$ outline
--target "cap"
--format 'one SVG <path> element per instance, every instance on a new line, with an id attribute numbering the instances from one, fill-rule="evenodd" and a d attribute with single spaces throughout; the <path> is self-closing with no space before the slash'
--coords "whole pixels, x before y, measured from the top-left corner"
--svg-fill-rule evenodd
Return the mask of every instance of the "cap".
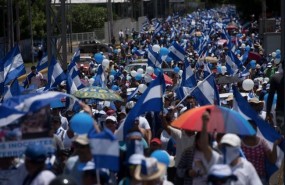
<path id="1" fill-rule="evenodd" d="M 156 143 L 160 145 L 162 144 L 162 141 L 158 138 L 153 138 L 150 143 Z"/>
<path id="2" fill-rule="evenodd" d="M 143 159 L 144 161 L 145 157 L 145 156 L 141 154 L 134 154 L 130 156 L 128 160 L 128 164 L 133 165 L 140 165 Z"/>
<path id="3" fill-rule="evenodd" d="M 229 101 L 233 100 L 233 94 L 230 94 L 227 98 L 227 99 L 224 100 Z"/>
<path id="4" fill-rule="evenodd" d="M 112 109 L 111 109 L 106 112 L 108 116 L 109 115 L 110 116 L 116 113 L 116 111 Z"/>
<path id="5" fill-rule="evenodd" d="M 220 142 L 222 144 L 226 144 L 230 145 L 234 147 L 240 147 L 241 145 L 241 141 L 239 137 L 235 134 L 230 133 L 226 133 L 228 134 L 225 134 L 222 138 Z"/>
<path id="6" fill-rule="evenodd" d="M 74 140 L 77 144 L 78 143 L 82 145 L 88 145 L 89 144 L 89 140 L 87 136 L 87 134 L 80 134 L 82 135 L 77 135 Z"/>
<path id="7" fill-rule="evenodd" d="M 259 104 L 257 103 L 262 103 L 262 101 L 259 101 L 259 99 L 255 97 L 248 100 L 249 103 L 254 103 Z"/>
<path id="8" fill-rule="evenodd" d="M 28 145 L 25 151 L 25 156 L 28 158 L 33 161 L 40 162 L 44 162 L 46 159 L 47 155 L 47 151 L 44 145 L 43 145 L 39 143 L 33 143 Z"/>
<path id="9" fill-rule="evenodd" d="M 117 122 L 117 118 L 114 116 L 109 116 L 105 119 L 107 120 L 105 121 L 110 120 L 114 122 Z"/>

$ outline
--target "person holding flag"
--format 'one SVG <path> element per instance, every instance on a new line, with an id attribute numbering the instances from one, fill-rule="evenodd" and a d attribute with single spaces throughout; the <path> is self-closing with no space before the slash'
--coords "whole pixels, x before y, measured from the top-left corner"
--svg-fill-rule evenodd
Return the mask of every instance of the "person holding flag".
<path id="1" fill-rule="evenodd" d="M 36 67 L 34 66 L 32 66 L 31 69 L 31 71 L 27 76 L 24 82 L 24 88 L 28 88 L 32 85 L 34 85 L 34 88 L 37 89 L 41 87 L 42 87 L 43 83 L 42 85 L 42 80 L 44 79 L 42 73 L 36 71 Z"/>

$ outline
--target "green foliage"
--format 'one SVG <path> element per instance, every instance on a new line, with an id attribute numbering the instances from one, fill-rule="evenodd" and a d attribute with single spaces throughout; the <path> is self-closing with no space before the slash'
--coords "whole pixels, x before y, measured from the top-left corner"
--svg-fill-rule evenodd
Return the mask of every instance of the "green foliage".
<path id="1" fill-rule="evenodd" d="M 86 32 L 93 31 L 95 27 L 96 28 L 100 28 L 104 27 L 104 22 L 108 21 L 107 20 L 107 9 L 104 7 L 99 7 L 95 5 L 81 4 L 77 5 L 75 5 L 71 7 L 71 13 L 73 32 Z"/>

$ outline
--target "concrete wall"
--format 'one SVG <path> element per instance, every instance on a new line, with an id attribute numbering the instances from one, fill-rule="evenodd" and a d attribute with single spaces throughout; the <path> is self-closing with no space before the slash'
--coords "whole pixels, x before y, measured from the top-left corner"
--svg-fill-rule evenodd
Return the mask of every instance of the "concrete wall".
<path id="1" fill-rule="evenodd" d="M 122 19 L 114 21 L 113 22 L 113 33 L 117 41 L 119 40 L 119 36 L 118 34 L 120 30 L 123 30 L 125 33 L 125 29 L 128 28 L 129 28 L 130 32 L 134 27 L 135 31 L 140 32 L 141 28 L 142 30 L 142 25 L 147 17 L 143 16 L 138 18 L 138 21 L 132 21 L 132 19 L 130 18 Z M 105 42 L 108 43 L 109 43 L 110 39 L 109 38 L 109 22 L 105 22 L 104 24 Z"/>

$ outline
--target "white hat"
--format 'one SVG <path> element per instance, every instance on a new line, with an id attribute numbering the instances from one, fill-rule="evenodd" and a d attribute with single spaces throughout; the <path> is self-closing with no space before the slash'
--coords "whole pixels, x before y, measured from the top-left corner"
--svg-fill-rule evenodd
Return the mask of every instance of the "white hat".
<path id="1" fill-rule="evenodd" d="M 81 135 L 77 135 L 74 139 L 75 142 L 81 144 L 81 145 L 85 145 L 89 144 L 89 140 L 87 136 L 87 134 L 79 134 Z"/>
<path id="2" fill-rule="evenodd" d="M 114 116 L 109 116 L 105 119 L 107 120 L 105 121 L 110 120 L 114 122 L 117 122 L 117 118 Z"/>
<path id="3" fill-rule="evenodd" d="M 222 138 L 220 142 L 222 144 L 227 144 L 232 146 L 233 147 L 241 147 L 241 141 L 239 137 L 236 134 L 228 133 L 226 134 L 222 137 Z"/>
<path id="4" fill-rule="evenodd" d="M 132 155 L 131 155 L 128 161 L 129 164 L 136 165 L 140 165 L 143 159 L 144 160 L 145 160 L 145 156 L 141 154 L 134 154 Z"/>
<path id="5" fill-rule="evenodd" d="M 141 164 L 136 167 L 134 175 L 135 179 L 141 181 L 141 180 L 145 181 L 149 181 L 157 179 L 161 177 L 165 174 L 166 168 L 167 167 L 163 164 L 158 162 L 157 159 L 151 157 L 149 158 L 144 159 Z"/>

